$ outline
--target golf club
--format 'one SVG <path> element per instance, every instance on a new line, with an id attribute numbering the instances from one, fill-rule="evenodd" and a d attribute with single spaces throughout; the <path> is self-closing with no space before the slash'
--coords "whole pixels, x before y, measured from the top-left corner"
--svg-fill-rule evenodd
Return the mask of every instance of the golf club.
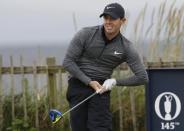
<path id="1" fill-rule="evenodd" d="M 67 111 L 62 114 L 63 113 L 55 109 L 51 109 L 49 112 L 49 115 L 52 122 L 54 124 L 60 120 L 62 118 L 68 113 L 72 111 L 73 110 L 86 101 L 95 95 L 98 94 L 99 90 L 97 93 L 97 91 L 95 92 L 88 97 L 83 100 L 73 107 L 71 108 Z"/>

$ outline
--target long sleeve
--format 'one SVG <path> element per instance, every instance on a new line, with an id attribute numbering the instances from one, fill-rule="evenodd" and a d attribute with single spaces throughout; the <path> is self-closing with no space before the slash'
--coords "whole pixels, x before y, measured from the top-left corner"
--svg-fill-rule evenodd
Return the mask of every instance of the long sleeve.
<path id="1" fill-rule="evenodd" d="M 127 47 L 126 48 L 126 61 L 130 68 L 134 74 L 134 75 L 128 78 L 124 79 L 117 79 L 117 85 L 120 86 L 136 86 L 144 84 L 148 82 L 148 76 L 143 64 L 141 61 L 141 60 L 137 52 L 134 48 L 132 44 L 133 43 L 128 43 Z"/>
<path id="2" fill-rule="evenodd" d="M 83 73 L 80 69 L 77 64 L 77 60 L 81 58 L 80 57 L 82 54 L 83 48 L 84 48 L 86 33 L 84 30 L 80 30 L 74 37 L 71 41 L 68 49 L 63 62 L 63 67 L 73 76 L 77 78 L 87 85 L 88 85 L 91 80 L 90 78 Z"/>

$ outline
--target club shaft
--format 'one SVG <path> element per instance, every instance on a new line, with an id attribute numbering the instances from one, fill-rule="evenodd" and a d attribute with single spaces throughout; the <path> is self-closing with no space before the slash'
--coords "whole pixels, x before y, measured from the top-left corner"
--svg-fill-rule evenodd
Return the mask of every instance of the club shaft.
<path id="1" fill-rule="evenodd" d="M 96 92 L 93 93 L 93 94 L 83 100 L 73 107 L 64 113 L 63 113 L 62 117 L 63 116 L 70 112 L 83 103 L 98 93 Z"/>

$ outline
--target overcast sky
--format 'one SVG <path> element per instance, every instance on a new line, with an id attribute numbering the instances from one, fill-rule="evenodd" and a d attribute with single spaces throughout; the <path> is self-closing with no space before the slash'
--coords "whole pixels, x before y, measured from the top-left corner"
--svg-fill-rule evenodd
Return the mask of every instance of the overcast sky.
<path id="1" fill-rule="evenodd" d="M 134 19 L 138 13 L 145 5 L 147 3 L 150 10 L 157 7 L 160 3 L 166 0 L 0 0 L 0 45 L 10 45 L 23 44 L 51 43 L 55 42 L 59 43 L 65 40 L 70 40 L 73 35 L 74 35 L 75 31 L 72 14 L 75 13 L 76 18 L 77 28 L 79 29 L 86 26 L 91 26 L 100 24 L 104 21 L 98 17 L 103 10 L 106 4 L 114 2 L 120 3 L 130 15 L 128 23 L 133 24 Z M 180 5 L 183 0 L 175 0 L 177 1 L 176 5 Z M 168 0 L 170 3 L 174 0 Z"/>

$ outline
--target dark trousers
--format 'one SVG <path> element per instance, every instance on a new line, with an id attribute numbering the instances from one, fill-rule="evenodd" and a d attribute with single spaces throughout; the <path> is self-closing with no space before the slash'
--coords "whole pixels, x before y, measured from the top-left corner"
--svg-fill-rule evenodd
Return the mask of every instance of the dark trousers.
<path id="1" fill-rule="evenodd" d="M 111 114 L 109 109 L 110 105 L 110 92 L 106 92 L 102 94 L 98 94 L 94 96 L 87 101 L 82 104 L 72 111 L 71 111 L 70 115 L 70 119 L 72 130 L 73 131 L 112 131 L 112 119 Z M 67 99 L 71 108 L 89 96 L 94 93 L 94 91 L 91 87 L 87 86 L 78 80 L 78 79 L 72 78 L 68 81 L 69 85 L 67 93 Z M 98 81 L 102 84 L 104 82 L 102 81 Z"/>

